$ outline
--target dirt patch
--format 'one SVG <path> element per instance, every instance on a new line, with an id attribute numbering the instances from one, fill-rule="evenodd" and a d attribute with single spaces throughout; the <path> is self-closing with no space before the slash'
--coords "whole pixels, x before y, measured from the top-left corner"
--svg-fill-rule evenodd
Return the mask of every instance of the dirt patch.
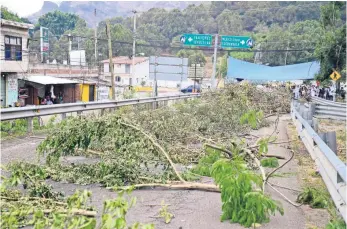
<path id="1" fill-rule="evenodd" d="M 321 177 L 317 171 L 316 165 L 307 151 L 304 145 L 301 141 L 294 141 L 298 139 L 298 134 L 292 122 L 287 124 L 287 132 L 289 140 L 292 140 L 291 145 L 292 149 L 295 154 L 295 158 L 298 163 L 298 173 L 299 181 L 302 187 L 313 187 L 328 195 L 329 195 L 328 191 Z M 332 217 L 328 210 L 329 209 L 314 209 L 307 205 L 303 205 L 302 208 L 304 212 L 306 221 L 306 228 L 324 228 L 329 222 Z M 332 209 L 333 207 L 333 203 L 329 203 Z"/>
<path id="2" fill-rule="evenodd" d="M 319 120 L 319 124 L 318 126 L 319 132 L 325 132 L 336 131 L 337 145 L 337 154 L 340 159 L 345 163 L 347 163 L 346 144 L 346 122 L 326 119 L 321 119 Z"/>

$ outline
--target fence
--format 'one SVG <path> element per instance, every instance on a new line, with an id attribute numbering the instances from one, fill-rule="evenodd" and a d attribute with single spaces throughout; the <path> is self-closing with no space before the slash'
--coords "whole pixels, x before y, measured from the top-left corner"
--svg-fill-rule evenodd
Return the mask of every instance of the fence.
<path id="1" fill-rule="evenodd" d="M 67 113 L 77 112 L 78 115 L 85 111 L 96 110 L 101 110 L 102 114 L 106 108 L 115 108 L 123 106 L 144 104 L 149 103 L 153 103 L 153 107 L 155 108 L 158 102 L 164 101 L 184 99 L 195 98 L 200 97 L 200 94 L 196 93 L 190 93 L 192 94 L 187 94 L 167 96 L 153 97 L 136 99 L 132 99 L 116 101 L 104 101 L 81 103 L 74 103 L 36 106 L 16 108 L 7 108 L 1 109 L 1 121 L 11 120 L 16 119 L 27 118 L 28 122 L 28 132 L 32 132 L 32 118 L 42 116 L 58 114 L 61 114 L 64 119 Z"/>
<path id="2" fill-rule="evenodd" d="M 317 97 L 312 97 L 312 101 L 315 105 L 315 116 L 318 118 L 327 118 L 339 120 L 346 120 L 346 104 L 344 103 L 332 102 L 334 101 L 327 100 Z"/>
<path id="3" fill-rule="evenodd" d="M 292 118 L 300 137 L 311 157 L 315 162 L 318 167 L 320 175 L 321 175 L 326 186 L 338 210 L 342 216 L 345 222 L 347 221 L 346 202 L 346 166 L 328 146 L 313 129 L 309 123 L 309 122 L 304 119 L 301 114 L 306 113 L 307 115 L 307 111 L 303 113 L 303 107 L 298 103 L 293 101 L 291 108 L 291 112 Z M 299 107 L 299 112 L 297 110 Z"/>

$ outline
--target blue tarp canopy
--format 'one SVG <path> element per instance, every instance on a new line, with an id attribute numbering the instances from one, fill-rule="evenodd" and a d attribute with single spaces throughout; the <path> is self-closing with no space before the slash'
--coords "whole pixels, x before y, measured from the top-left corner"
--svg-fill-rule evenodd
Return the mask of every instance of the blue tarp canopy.
<path id="1" fill-rule="evenodd" d="M 299 80 L 303 80 L 314 79 L 314 75 L 318 72 L 320 68 L 320 64 L 317 62 L 310 62 L 298 64 L 272 67 L 263 65 L 256 64 L 244 61 L 229 57 L 228 62 L 227 79 L 235 78 L 244 79 L 252 81 L 282 81 Z"/>

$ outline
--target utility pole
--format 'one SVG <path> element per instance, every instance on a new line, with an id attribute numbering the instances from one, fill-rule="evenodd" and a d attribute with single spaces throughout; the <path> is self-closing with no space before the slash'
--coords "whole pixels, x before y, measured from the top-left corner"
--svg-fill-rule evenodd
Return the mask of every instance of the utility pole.
<path id="1" fill-rule="evenodd" d="M 194 76 L 195 80 L 194 78 L 194 83 L 193 94 L 196 90 L 196 75 L 197 67 L 197 63 L 196 62 L 198 61 L 195 60 L 195 67 Z"/>
<path id="2" fill-rule="evenodd" d="M 98 57 L 97 42 L 97 26 L 96 13 L 96 9 L 94 9 L 95 25 L 94 38 L 95 58 L 95 63 L 97 64 Z"/>
<path id="3" fill-rule="evenodd" d="M 133 41 L 132 58 L 132 74 L 130 82 L 130 86 L 132 86 L 132 82 L 135 76 L 135 59 L 136 53 L 135 54 L 136 39 L 136 15 L 137 11 L 135 10 L 131 11 L 134 13 L 134 17 L 133 34 Z"/>
<path id="4" fill-rule="evenodd" d="M 72 40 L 73 38 L 71 34 L 68 34 L 69 47 L 69 51 L 68 60 L 69 65 L 71 65 L 71 58 L 72 44 Z"/>
<path id="5" fill-rule="evenodd" d="M 94 12 L 95 25 L 94 36 L 94 44 L 95 48 L 94 46 L 95 52 L 95 64 L 97 68 L 98 74 L 97 72 L 98 76 L 98 80 L 97 87 L 99 91 L 100 75 L 100 69 L 98 61 L 98 57 L 97 42 L 97 24 L 96 13 L 96 9 L 95 7 Z M 99 93 L 97 93 L 97 100 L 99 100 Z"/>
<path id="6" fill-rule="evenodd" d="M 216 87 L 215 81 L 216 79 L 216 67 L 217 55 L 218 39 L 218 34 L 216 34 L 215 37 L 214 52 L 213 68 L 212 77 L 212 89 L 215 89 Z"/>
<path id="7" fill-rule="evenodd" d="M 287 47 L 287 51 L 285 55 L 285 66 L 287 63 L 287 59 L 289 47 L 289 42 L 290 42 L 288 39 Z"/>
<path id="8" fill-rule="evenodd" d="M 112 92 L 112 98 L 114 101 L 116 97 L 115 96 L 116 93 L 115 88 L 115 82 L 113 65 L 112 56 L 112 48 L 111 37 L 110 22 L 108 19 L 106 22 L 107 33 L 108 39 L 109 57 L 109 66 L 111 74 L 111 78 Z"/>
<path id="9" fill-rule="evenodd" d="M 260 59 L 261 61 L 261 52 L 256 52 L 254 56 L 254 63 L 256 64 L 261 63 Z M 258 44 L 257 49 L 260 50 L 261 50 L 261 44 L 262 43 Z"/>

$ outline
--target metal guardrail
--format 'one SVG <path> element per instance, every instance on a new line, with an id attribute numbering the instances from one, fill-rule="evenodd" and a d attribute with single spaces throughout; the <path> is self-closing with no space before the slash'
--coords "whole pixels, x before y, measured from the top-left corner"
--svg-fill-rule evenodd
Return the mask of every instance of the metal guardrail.
<path id="1" fill-rule="evenodd" d="M 347 173 L 346 164 L 342 162 L 313 129 L 307 121 L 303 119 L 303 118 L 296 109 L 292 102 L 291 111 L 292 119 L 295 125 L 300 137 L 306 148 L 315 162 L 318 167 L 320 175 L 321 175 L 330 194 L 338 210 L 341 214 L 345 222 L 347 222 L 346 199 L 346 181 Z"/>
<path id="2" fill-rule="evenodd" d="M 346 120 L 347 115 L 346 108 L 346 104 L 344 103 L 335 102 L 317 97 L 310 97 L 312 98 L 312 102 L 316 104 L 315 109 L 315 116 L 318 118 L 326 118 L 340 120 Z"/>
<path id="3" fill-rule="evenodd" d="M 102 101 L 82 103 L 55 104 L 53 105 L 41 105 L 28 107 L 14 108 L 5 108 L 1 109 L 1 121 L 17 119 L 24 118 L 29 118 L 48 115 L 61 114 L 69 113 L 74 112 L 81 112 L 91 110 L 96 110 L 100 109 L 113 108 L 130 105 L 134 105 L 164 101 L 192 98 L 200 97 L 200 94 L 196 93 L 187 94 L 168 96 L 153 97 L 136 99 L 132 99 L 117 101 Z"/>
<path id="4" fill-rule="evenodd" d="M 335 106 L 344 107 L 346 108 L 346 103 L 336 102 L 332 102 L 334 101 L 324 99 L 319 97 L 314 96 L 310 98 L 313 100 L 311 101 L 315 101 L 313 102 L 325 105 L 331 105 Z"/>

